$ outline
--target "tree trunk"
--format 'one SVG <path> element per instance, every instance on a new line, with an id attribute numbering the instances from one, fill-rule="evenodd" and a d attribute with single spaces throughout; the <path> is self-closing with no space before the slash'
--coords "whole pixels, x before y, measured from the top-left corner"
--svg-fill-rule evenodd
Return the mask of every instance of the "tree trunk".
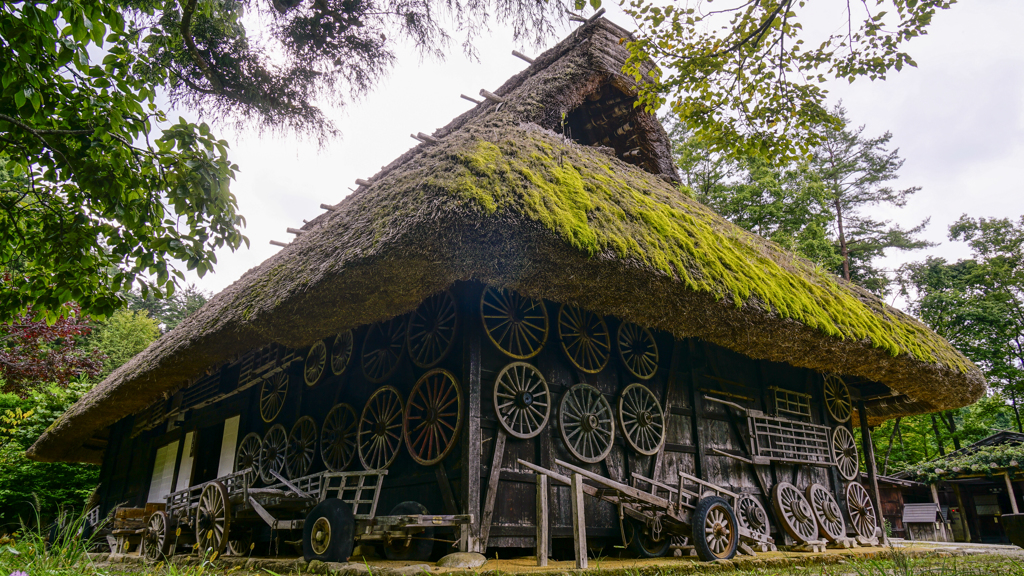
<path id="1" fill-rule="evenodd" d="M 945 411 L 943 420 L 944 420 L 951 435 L 955 450 L 960 450 L 961 448 L 960 440 L 958 436 L 953 411 Z"/>
<path id="2" fill-rule="evenodd" d="M 1015 414 L 1016 421 L 1018 428 L 1018 432 L 1024 433 L 1024 427 L 1022 424 L 1020 412 L 1016 400 L 1016 394 L 1012 392 L 1010 393 L 1012 406 Z"/>
<path id="3" fill-rule="evenodd" d="M 937 420 L 934 413 L 930 414 L 932 425 L 937 442 L 938 450 L 940 456 L 945 456 L 945 451 L 942 439 L 938 425 Z"/>
<path id="4" fill-rule="evenodd" d="M 837 198 L 835 201 L 837 224 L 841 253 L 843 260 L 843 276 L 845 280 L 850 281 L 850 271 L 848 249 L 844 233 L 842 209 L 840 200 Z"/>
<path id="5" fill-rule="evenodd" d="M 884 460 L 882 475 L 887 475 L 887 471 L 888 463 L 893 446 L 894 440 L 899 430 L 901 417 L 897 417 L 895 421 L 893 430 L 890 436 Z"/>

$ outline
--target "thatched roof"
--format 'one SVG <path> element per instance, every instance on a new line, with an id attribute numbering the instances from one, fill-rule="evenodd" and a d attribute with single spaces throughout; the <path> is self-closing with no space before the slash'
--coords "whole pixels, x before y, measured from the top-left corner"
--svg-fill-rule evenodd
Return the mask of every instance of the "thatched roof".
<path id="1" fill-rule="evenodd" d="M 476 280 L 531 296 L 579 306 L 684 337 L 698 337 L 747 355 L 825 372 L 838 372 L 881 384 L 913 399 L 902 412 L 962 407 L 984 393 L 984 378 L 973 364 L 923 324 L 771 243 L 738 228 L 687 196 L 676 185 L 664 131 L 652 118 L 633 114 L 643 129 L 637 141 L 643 157 L 624 162 L 622 150 L 581 145 L 551 131 L 570 112 L 610 84 L 627 94 L 633 84 L 618 72 L 626 55 L 618 40 L 627 33 L 602 19 L 579 30 L 496 91 L 505 103 L 484 102 L 434 134 L 440 142 L 416 146 L 327 213 L 309 223 L 295 241 L 227 288 L 187 320 L 112 374 L 59 419 L 28 451 L 32 459 L 99 461 L 103 451 L 89 446 L 89 437 L 127 415 L 138 412 L 243 353 L 273 342 L 297 348 L 349 328 L 388 318 L 414 309 L 423 299 L 461 280 Z"/>

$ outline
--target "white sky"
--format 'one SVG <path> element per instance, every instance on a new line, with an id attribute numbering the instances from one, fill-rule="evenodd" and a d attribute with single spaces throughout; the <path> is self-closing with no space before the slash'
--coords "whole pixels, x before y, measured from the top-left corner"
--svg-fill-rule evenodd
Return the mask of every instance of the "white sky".
<path id="1" fill-rule="evenodd" d="M 946 240 L 947 227 L 961 215 L 1020 218 L 1024 211 L 1024 184 L 1020 173 L 1024 166 L 1024 53 L 1019 46 L 1019 27 L 1024 21 L 1024 3 L 1019 0 L 967 0 L 936 16 L 928 35 L 911 43 L 908 50 L 919 65 L 877 82 L 838 83 L 830 86 L 832 103 L 842 98 L 854 125 L 866 124 L 865 135 L 874 136 L 889 130 L 905 162 L 897 187 L 922 186 L 904 209 L 892 212 L 878 210 L 877 215 L 910 226 L 931 217 L 926 237 L 943 245 L 915 253 L 891 255 L 884 264 L 891 267 L 932 254 L 954 259 L 967 256 L 966 247 Z M 480 62 L 470 62 L 456 51 L 444 62 L 420 61 L 414 53 L 404 53 L 388 79 L 366 98 L 332 114 L 344 136 L 323 148 L 289 138 L 236 134 L 216 125 L 214 130 L 232 144 L 231 157 L 241 170 L 233 189 L 247 223 L 245 230 L 252 248 L 220 252 L 215 273 L 195 282 L 204 290 L 218 292 L 278 250 L 269 240 L 289 241 L 292 237 L 284 231 L 320 214 L 319 203 L 335 204 L 350 191 L 356 178 L 367 178 L 416 143 L 408 134 L 434 131 L 473 105 L 458 94 L 476 95 L 482 87 L 493 91 L 527 64 L 509 54 L 514 48 L 532 55 L 540 50 L 513 45 L 509 31 L 497 29 L 479 42 Z M 613 9 L 610 18 L 630 30 L 630 20 Z"/>

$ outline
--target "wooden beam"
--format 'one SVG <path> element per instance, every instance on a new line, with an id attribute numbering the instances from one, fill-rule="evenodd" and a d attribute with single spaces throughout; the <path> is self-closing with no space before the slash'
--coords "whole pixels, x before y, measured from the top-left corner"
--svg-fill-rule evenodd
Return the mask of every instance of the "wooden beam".
<path id="1" fill-rule="evenodd" d="M 586 526 L 584 506 L 583 477 L 580 473 L 574 473 L 571 477 L 570 491 L 573 525 L 575 568 L 579 570 L 587 569 L 588 565 L 586 535 Z"/>
<path id="2" fill-rule="evenodd" d="M 1010 476 L 1009 472 L 1005 470 L 1004 476 L 1011 505 L 1012 510 L 1014 514 L 1019 514 L 1019 510 L 1016 498 L 1016 496 Z"/>
<path id="3" fill-rule="evenodd" d="M 941 517 L 941 504 L 940 502 L 936 484 L 931 484 L 930 488 L 933 501 L 937 506 L 939 511 L 940 519 Z M 940 529 L 943 541 L 950 541 L 947 537 L 945 526 L 945 523 L 940 521 Z"/>
<path id="4" fill-rule="evenodd" d="M 491 92 L 484 89 L 480 89 L 480 95 L 489 100 L 493 102 L 500 103 L 504 103 L 505 99 Z"/>
<path id="5" fill-rule="evenodd" d="M 703 370 L 697 367 L 697 348 L 696 343 L 692 337 L 689 342 L 690 385 L 691 407 L 694 415 L 690 417 L 693 443 L 697 451 L 694 457 L 694 475 L 700 478 L 704 478 L 705 445 L 702 441 L 700 430 L 700 421 L 703 416 L 703 401 L 698 389 L 699 378 Z"/>
<path id="6" fill-rule="evenodd" d="M 336 209 L 334 206 L 326 204 L 327 203 L 321 203 L 320 206 L 321 209 L 331 212 L 336 211 Z"/>
<path id="7" fill-rule="evenodd" d="M 430 135 L 426 134 L 422 132 L 417 132 L 416 137 L 426 143 L 435 144 L 440 140 Z"/>
<path id="8" fill-rule="evenodd" d="M 501 470 L 507 436 L 505 429 L 501 428 L 497 432 L 494 445 L 494 453 L 492 458 L 486 496 L 480 530 L 480 547 L 486 551 L 492 521 L 497 492 L 499 487 Z"/>
<path id="9" fill-rule="evenodd" d="M 480 104 L 483 102 L 482 101 L 464 94 L 460 94 L 460 98 L 467 100 L 476 104 Z"/>
<path id="10" fill-rule="evenodd" d="M 458 506 L 454 496 L 443 460 L 435 466 L 435 472 L 436 478 L 442 497 L 446 512 L 446 514 L 453 515 L 458 514 Z"/>
<path id="11" fill-rule="evenodd" d="M 972 540 L 967 512 L 965 508 L 959 486 L 956 484 L 952 484 L 958 507 L 958 512 L 965 535 L 966 542 L 970 543 Z"/>
<path id="12" fill-rule="evenodd" d="M 274 240 L 270 240 L 270 244 L 275 246 L 282 247 L 286 247 L 290 244 Z"/>
<path id="13" fill-rule="evenodd" d="M 357 179 L 356 178 L 355 183 L 360 186 L 368 186 L 372 183 L 364 179 Z"/>
<path id="14" fill-rule="evenodd" d="M 467 290 L 464 307 L 465 329 L 463 333 L 464 350 L 463 371 L 467 392 L 466 415 L 466 427 L 462 442 L 462 463 L 461 502 L 464 514 L 473 514 L 474 522 L 464 528 L 466 552 L 485 552 L 480 547 L 479 537 L 480 533 L 481 479 L 482 432 L 481 427 L 481 337 L 479 307 L 468 303 L 480 301 L 480 290 Z"/>
<path id="15" fill-rule="evenodd" d="M 859 412 L 862 437 L 862 444 L 868 476 L 873 504 L 876 510 L 876 522 L 877 526 L 882 532 L 882 538 L 883 542 L 887 539 L 884 532 L 882 510 L 875 463 L 874 449 L 869 426 L 867 412 L 864 400 L 859 400 Z"/>
<path id="16" fill-rule="evenodd" d="M 535 549 L 536 557 L 536 565 L 540 567 L 547 566 L 548 560 L 549 505 L 548 500 L 548 476 L 538 473 L 536 476 L 537 490 L 536 511 L 536 545 Z"/>
<path id="17" fill-rule="evenodd" d="M 289 227 L 287 229 L 286 227 L 286 232 L 298 236 L 304 233 L 304 231 L 300 229 L 297 229 Z"/>
<path id="18" fill-rule="evenodd" d="M 521 59 L 531 64 L 535 61 L 534 59 L 529 57 L 522 53 L 515 50 L 513 50 L 512 55 Z"/>

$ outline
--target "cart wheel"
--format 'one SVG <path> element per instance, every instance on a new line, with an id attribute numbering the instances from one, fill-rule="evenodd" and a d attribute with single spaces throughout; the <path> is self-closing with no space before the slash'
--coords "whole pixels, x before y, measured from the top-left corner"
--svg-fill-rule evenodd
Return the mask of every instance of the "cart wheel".
<path id="1" fill-rule="evenodd" d="M 428 561 L 434 549 L 434 528 L 428 527 L 408 538 L 402 538 L 386 542 L 384 546 L 385 556 L 388 560 L 403 561 Z M 394 516 L 419 515 L 429 515 L 428 509 L 420 503 L 413 501 L 407 501 L 399 504 L 392 509 L 389 515 Z"/>
<path id="2" fill-rule="evenodd" d="M 665 533 L 660 533 L 657 537 L 653 537 L 645 523 L 627 516 L 623 521 L 622 528 L 624 532 L 624 538 L 629 548 L 641 558 L 653 558 L 665 556 L 668 551 L 672 540 L 671 536 Z"/>
<path id="3" fill-rule="evenodd" d="M 225 548 L 229 536 L 230 522 L 230 511 L 227 491 L 223 484 L 215 481 L 207 484 L 201 493 L 196 513 L 196 536 L 200 551 L 204 556 L 207 552 L 222 554 Z"/>
<path id="4" fill-rule="evenodd" d="M 231 532 L 232 540 L 228 541 L 227 546 L 228 553 L 234 556 L 246 556 L 251 554 L 254 548 L 254 540 L 252 530 L 243 530 L 236 527 Z"/>
<path id="5" fill-rule="evenodd" d="M 164 556 L 168 555 L 169 549 L 169 545 L 172 540 L 171 527 L 171 523 L 167 515 L 164 511 L 155 511 L 150 518 L 143 536 L 142 543 L 142 554 L 148 560 L 154 562 L 161 560 Z"/>
<path id="6" fill-rule="evenodd" d="M 304 559 L 308 562 L 315 559 L 325 562 L 344 562 L 351 556 L 354 544 L 355 521 L 351 505 L 335 498 L 328 498 L 313 508 L 306 518 L 303 526 L 302 545 Z"/>
<path id="7" fill-rule="evenodd" d="M 725 499 L 719 496 L 708 496 L 699 501 L 692 517 L 692 523 L 693 543 L 698 556 L 703 561 L 730 559 L 735 555 L 738 544 L 738 525 L 734 511 Z"/>

